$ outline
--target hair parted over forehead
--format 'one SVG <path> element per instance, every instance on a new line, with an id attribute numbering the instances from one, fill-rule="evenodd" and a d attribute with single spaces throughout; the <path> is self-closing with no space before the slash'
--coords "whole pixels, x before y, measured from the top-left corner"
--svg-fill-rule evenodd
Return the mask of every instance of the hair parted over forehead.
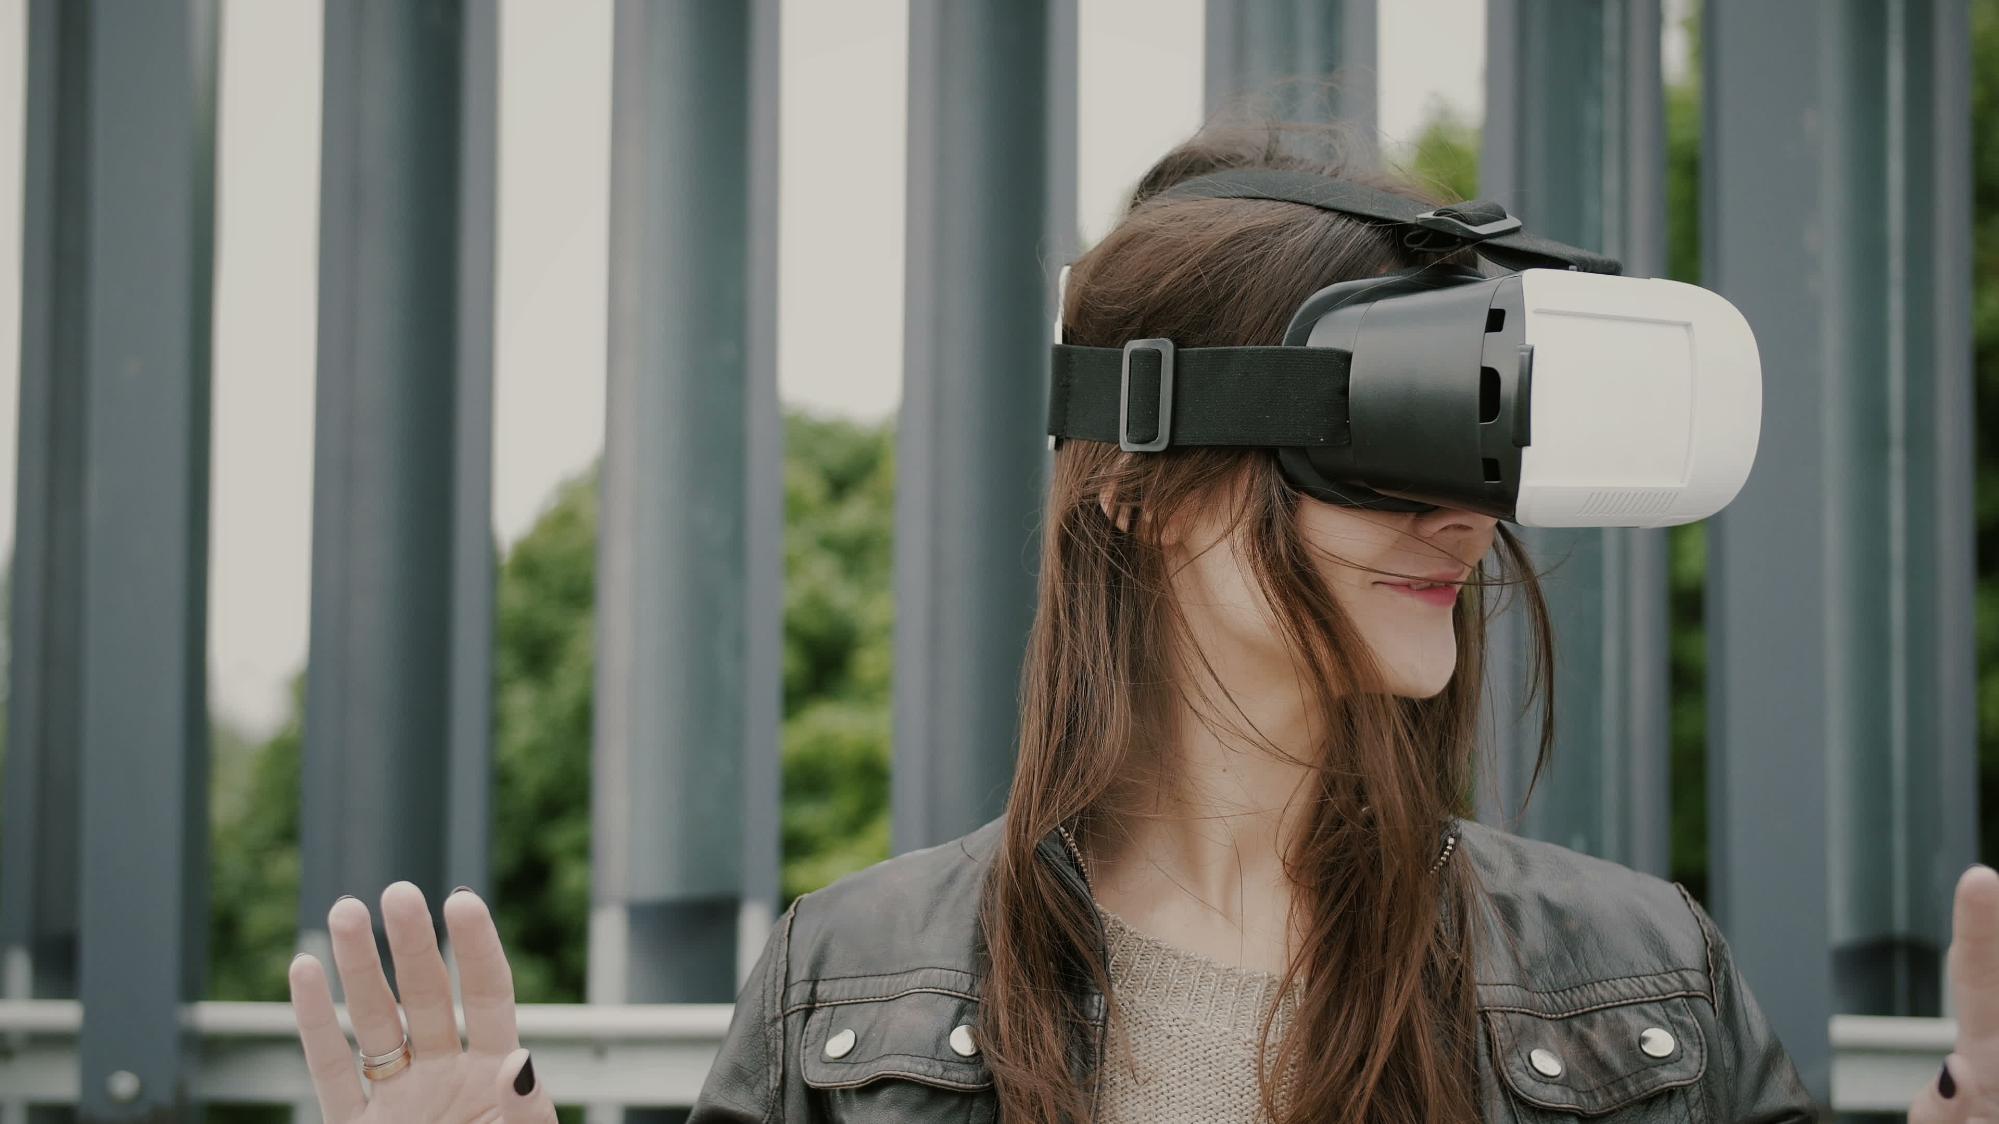
<path id="1" fill-rule="evenodd" d="M 1077 985 L 1092 980 L 1118 1020 L 1095 915 L 1034 852 L 1056 825 L 1070 825 L 1085 846 L 1117 836 L 1165 768 L 1166 720 L 1183 699 L 1217 730 L 1284 754 L 1236 722 L 1171 593 L 1161 529 L 1194 512 L 1220 513 L 1298 666 L 1324 742 L 1306 764 L 1318 774 L 1298 847 L 1284 858 L 1304 943 L 1282 984 L 1306 983 L 1289 1033 L 1273 1044 L 1268 1013 L 1259 1046 L 1265 1108 L 1279 1124 L 1355 1120 L 1407 1123 L 1478 1120 L 1474 975 L 1480 888 L 1464 862 L 1430 870 L 1450 818 L 1471 818 L 1487 618 L 1504 603 L 1488 589 L 1524 596 L 1535 642 L 1533 684 L 1544 705 L 1536 782 L 1553 746 L 1552 636 L 1545 604 L 1521 542 L 1502 525 L 1494 556 L 1481 562 L 1454 610 L 1458 670 L 1440 694 L 1420 699 L 1390 695 L 1366 643 L 1314 565 L 1295 518 L 1303 499 L 1284 482 L 1270 450 L 1202 447 L 1129 454 L 1110 443 L 1067 439 L 1055 453 L 1042 525 L 1038 604 L 1023 670 L 1018 758 L 1001 847 L 980 906 L 988 972 L 982 994 L 982 1046 L 1008 1121 L 1089 1120 L 1091 1081 L 1072 1064 L 1096 1047 Z M 1454 259 L 1411 253 L 1387 230 L 1313 207 L 1262 200 L 1156 197 L 1172 185 L 1213 171 L 1254 166 L 1312 171 L 1446 203 L 1341 153 L 1366 150 L 1341 126 L 1216 121 L 1161 158 L 1140 180 L 1119 223 L 1072 265 L 1062 310 L 1066 343 L 1107 347 L 1159 336 L 1186 348 L 1277 344 L 1296 307 L 1326 284 Z M 1136 514 L 1123 531 L 1104 507 Z"/>

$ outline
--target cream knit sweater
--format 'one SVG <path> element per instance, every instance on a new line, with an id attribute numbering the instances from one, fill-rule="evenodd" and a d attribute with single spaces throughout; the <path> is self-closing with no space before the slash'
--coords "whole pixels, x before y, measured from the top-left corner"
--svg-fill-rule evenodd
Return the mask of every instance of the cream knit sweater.
<path id="1" fill-rule="evenodd" d="M 1227 964 L 1142 933 L 1099 904 L 1107 938 L 1108 966 L 1123 1022 L 1113 1019 L 1102 1075 L 1098 1119 L 1106 1124 L 1261 1124 L 1269 1119 L 1260 1110 L 1256 1068 L 1257 1040 L 1263 1016 L 1277 1000 L 1280 976 Z M 1294 987 L 1279 1006 L 1271 1040 L 1272 1057 L 1295 1013 L 1298 990 Z M 1285 1105 L 1289 1081 L 1279 1081 L 1278 1102 Z"/>

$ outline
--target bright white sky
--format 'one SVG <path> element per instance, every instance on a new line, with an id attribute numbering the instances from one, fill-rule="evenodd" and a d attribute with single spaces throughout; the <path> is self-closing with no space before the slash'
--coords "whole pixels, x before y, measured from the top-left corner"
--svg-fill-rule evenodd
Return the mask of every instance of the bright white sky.
<path id="1" fill-rule="evenodd" d="M 220 714 L 258 734 L 282 719 L 285 682 L 302 667 L 307 647 L 322 10 L 319 0 L 224 2 L 215 313 L 210 690 Z M 503 0 L 494 520 L 509 545 L 532 524 L 557 482 L 587 467 L 601 447 L 604 401 L 611 0 Z M 784 0 L 779 383 L 787 404 L 861 417 L 884 416 L 899 401 L 907 0 Z M 1081 207 L 1086 237 L 1101 235 L 1130 180 L 1198 123 L 1202 82 L 1202 0 L 1081 0 Z M 1412 139 L 1433 100 L 1481 118 L 1485 0 L 1385 0 L 1380 5 L 1380 125 L 1390 140 Z M 0 0 L 0 542 L 12 542 L 19 363 L 21 170 L 26 0 Z M 808 339 L 816 354 L 853 357 L 839 367 L 790 361 Z"/>

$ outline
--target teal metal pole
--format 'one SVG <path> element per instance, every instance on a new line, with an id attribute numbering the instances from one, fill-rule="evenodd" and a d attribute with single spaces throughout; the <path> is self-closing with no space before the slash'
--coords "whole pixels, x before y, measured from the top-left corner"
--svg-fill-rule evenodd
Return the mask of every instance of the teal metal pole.
<path id="1" fill-rule="evenodd" d="M 1481 819 L 1663 876 L 1669 865 L 1667 532 L 1659 529 L 1517 529 L 1532 551 L 1556 632 L 1556 741 L 1551 762 L 1528 801 L 1528 787 L 1539 742 L 1535 708 L 1524 717 L 1530 633 L 1519 600 L 1494 622 L 1487 716 L 1495 783 L 1481 786 Z M 1664 135 L 1657 0 L 1582 5 L 1555 0 L 1492 0 L 1488 5 L 1487 117 L 1483 140 L 1480 194 L 1505 204 L 1536 232 L 1618 256 L 1632 275 L 1653 276 L 1664 269 Z"/>
<path id="2" fill-rule="evenodd" d="M 487 12 L 469 17 L 456 1 L 420 6 L 376 0 L 326 5 L 311 614 L 304 739 L 299 920 L 303 948 L 324 953 L 326 909 L 343 892 L 373 904 L 388 883 L 406 878 L 422 888 L 436 911 L 452 886 L 446 866 L 485 883 L 484 824 L 451 819 L 482 815 L 490 678 L 478 663 L 490 612 L 490 470 L 480 449 L 490 440 L 491 192 L 496 35 Z M 473 661 L 454 672 L 454 655 Z"/>
<path id="3" fill-rule="evenodd" d="M 950 840 L 999 814 L 1011 783 L 1018 717 L 1016 699 L 1036 588 L 1032 529 L 1039 519 L 1045 458 L 1045 386 L 1030 374 L 1044 368 L 1049 337 L 1042 242 L 1049 230 L 1045 185 L 1048 154 L 1048 0 L 911 0 L 910 13 L 909 146 L 904 388 L 897 438 L 895 683 L 893 690 L 892 849 L 901 852 Z M 1025 190 L 994 190 L 996 184 L 1025 185 Z"/>
<path id="4" fill-rule="evenodd" d="M 84 333 L 89 323 L 80 247 L 86 244 L 89 170 L 86 111 L 90 59 L 84 9 L 43 0 L 29 8 L 28 37 L 16 526 L 8 585 L 8 674 L 4 831 L 0 831 L 0 993 L 12 999 L 73 997 L 78 935 L 80 773 L 82 564 L 84 545 Z"/>
<path id="5" fill-rule="evenodd" d="M 1373 153 L 1377 118 L 1378 0 L 1206 0 L 1204 100 L 1210 114 L 1246 96 L 1257 106 L 1293 120 L 1335 118 L 1355 125 L 1365 153 Z"/>
<path id="6" fill-rule="evenodd" d="M 60 30 L 32 38 L 78 68 L 38 92 L 81 101 L 58 109 L 57 177 L 77 194 L 51 204 L 80 209 L 81 219 L 57 227 L 75 237 L 57 280 L 80 323 L 68 338 L 81 349 L 61 356 L 47 374 L 81 381 L 81 554 L 77 744 L 79 763 L 79 998 L 86 1013 L 79 1044 L 78 1120 L 92 1124 L 151 1121 L 192 1115 L 189 1082 L 198 1046 L 182 1011 L 204 991 L 208 922 L 206 639 L 217 12 L 206 0 L 139 5 L 104 3 L 36 4 L 32 18 L 38 29 L 60 19 Z"/>
<path id="7" fill-rule="evenodd" d="M 763 947 L 782 905 L 782 745 L 785 557 L 784 424 L 777 379 L 781 0 L 750 0 L 750 94 L 747 129 L 751 170 L 747 186 L 748 243 L 744 409 L 746 433 L 744 477 L 745 560 L 743 713 L 744 717 L 742 851 L 742 908 L 736 964 L 738 981 L 746 978 Z"/>
<path id="8" fill-rule="evenodd" d="M 496 305 L 499 65 L 499 5 L 480 1 L 464 12 L 456 354 L 456 396 L 454 415 L 455 488 L 452 500 L 451 591 L 448 717 L 446 884 L 469 886 L 491 901 L 495 614 L 498 550 L 492 514 L 495 309 Z"/>
<path id="9" fill-rule="evenodd" d="M 1839 78 L 1829 86 L 1829 214 L 1836 237 L 1826 292 L 1835 353 L 1822 375 L 1832 394 L 1825 473 L 1833 639 L 1826 652 L 1833 730 L 1828 745 L 1832 886 L 1830 925 L 1837 1011 L 1927 1016 L 1942 1013 L 1942 966 L 1956 877 L 1976 856 L 1971 425 L 1968 17 L 1962 2 L 1918 0 L 1909 4 L 1840 4 L 1831 50 Z"/>
<path id="10" fill-rule="evenodd" d="M 782 434 L 775 379 L 776 214 L 778 6 L 767 0 L 746 4 L 620 0 L 614 12 L 610 283 L 606 445 L 601 483 L 593 779 L 593 890 L 589 998 L 595 1003 L 732 1001 L 743 972 L 768 936 L 778 893 L 779 709 L 781 705 Z M 626 1110 L 626 1121 L 679 1119 L 682 1111 Z"/>
<path id="11" fill-rule="evenodd" d="M 1815 1095 L 1830 1099 L 1828 1020 L 1831 1013 L 1944 1014 L 1940 982 L 1956 878 L 1975 856 L 1975 745 L 1971 472 L 1969 18 L 1958 0 L 1893 4 L 1797 2 L 1711 6 L 1705 34 L 1704 255 L 1709 283 L 1740 306 L 1758 333 L 1766 380 L 1763 440 L 1755 473 L 1710 540 L 1709 814 L 1713 912 Z"/>

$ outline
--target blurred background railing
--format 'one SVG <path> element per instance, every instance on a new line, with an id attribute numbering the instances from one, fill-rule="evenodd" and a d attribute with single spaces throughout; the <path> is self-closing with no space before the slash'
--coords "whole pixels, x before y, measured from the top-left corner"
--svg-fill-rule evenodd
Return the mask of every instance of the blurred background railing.
<path id="1" fill-rule="evenodd" d="M 604 1106 L 686 1106 L 694 1099 L 719 1046 L 732 1008 L 725 1004 L 546 1004 L 523 1006 L 519 1023 L 523 1044 L 533 1051 L 538 1069 L 561 1074 L 566 1090 L 588 1090 L 593 1103 Z M 187 1018 L 199 1049 L 184 1071 L 192 1100 L 237 1106 L 237 1115 L 255 1112 L 305 1123 L 322 1119 L 298 1061 L 298 1038 L 287 1004 L 206 1001 L 189 1006 Z M 1836 1015 L 1829 1030 L 1834 1055 L 1832 1104 L 1849 1113 L 1904 1114 L 1911 1090 L 1934 1078 L 1939 1057 L 1953 1049 L 1955 1025 L 1950 1019 Z M 73 1104 L 80 1079 L 77 1041 L 83 1019 L 81 1003 L 71 1000 L 0 1001 L 0 1036 L 14 1037 L 16 1045 L 0 1057 L 0 1087 L 6 1088 L 17 1117 L 25 1104 Z"/>
<path id="2" fill-rule="evenodd" d="M 1539 231 L 1726 294 L 1756 327 L 1766 374 L 1763 444 L 1749 487 L 1719 518 L 1670 531 L 1534 531 L 1559 632 L 1557 756 L 1522 815 L 1531 744 L 1519 619 L 1500 621 L 1490 686 L 1494 774 L 1479 817 L 1683 882 L 1709 907 L 1814 1094 L 1845 1112 L 1899 1111 L 1951 1042 L 1942 964 L 1954 879 L 1999 828 L 1981 797 L 1999 776 L 1999 489 L 1999 458 L 1973 444 L 1999 403 L 1999 159 L 1971 141 L 1999 129 L 1999 0 L 1395 0 L 916 0 L 864 4 L 373 0 L 310 6 L 320 72 L 279 77 L 318 91 L 311 380 L 309 650 L 286 712 L 259 735 L 211 713 L 211 599 L 230 596 L 210 547 L 219 490 L 259 475 L 213 436 L 233 401 L 211 329 L 233 263 L 283 247 L 218 237 L 218 139 L 227 76 L 269 47 L 273 7 L 212 0 L 12 0 L 0 6 L 0 77 L 18 61 L 20 194 L 18 397 L 0 836 L 0 1123 L 280 1118 L 310 1096 L 284 999 L 284 966 L 298 949 L 324 952 L 326 906 L 407 877 L 436 901 L 462 883 L 492 901 L 516 968 L 523 1034 L 554 1087 L 599 1120 L 672 1120 L 697 1089 L 743 972 L 788 900 L 886 855 L 951 839 L 1000 812 L 1011 770 L 1016 673 L 1032 605 L 1045 355 L 1055 270 L 1104 228 L 1087 185 L 1145 117 L 1131 99 L 1217 107 L 1257 89 L 1289 112 L 1381 123 L 1390 21 L 1427 44 L 1478 43 L 1484 108 L 1383 137 L 1381 159 L 1440 193 L 1497 198 Z M 560 286 L 505 303 L 505 168 L 575 154 L 503 151 L 503 107 L 536 63 L 534 12 L 544 30 L 593 18 L 608 41 L 603 178 L 602 348 L 551 353 L 562 409 L 601 390 L 601 460 L 564 482 L 511 540 L 494 529 L 508 445 L 495 341 Z M 802 290 L 781 285 L 781 251 L 806 238 L 781 201 L 879 163 L 860 137 L 819 164 L 780 165 L 802 104 L 786 82 L 828 21 L 886 19 L 906 110 L 901 245 L 863 243 L 839 264 L 854 280 Z M 779 404 L 782 366 L 830 382 L 900 367 L 897 418 L 820 418 Z M 884 275 L 899 288 L 901 356 L 826 329 L 846 293 Z"/>

